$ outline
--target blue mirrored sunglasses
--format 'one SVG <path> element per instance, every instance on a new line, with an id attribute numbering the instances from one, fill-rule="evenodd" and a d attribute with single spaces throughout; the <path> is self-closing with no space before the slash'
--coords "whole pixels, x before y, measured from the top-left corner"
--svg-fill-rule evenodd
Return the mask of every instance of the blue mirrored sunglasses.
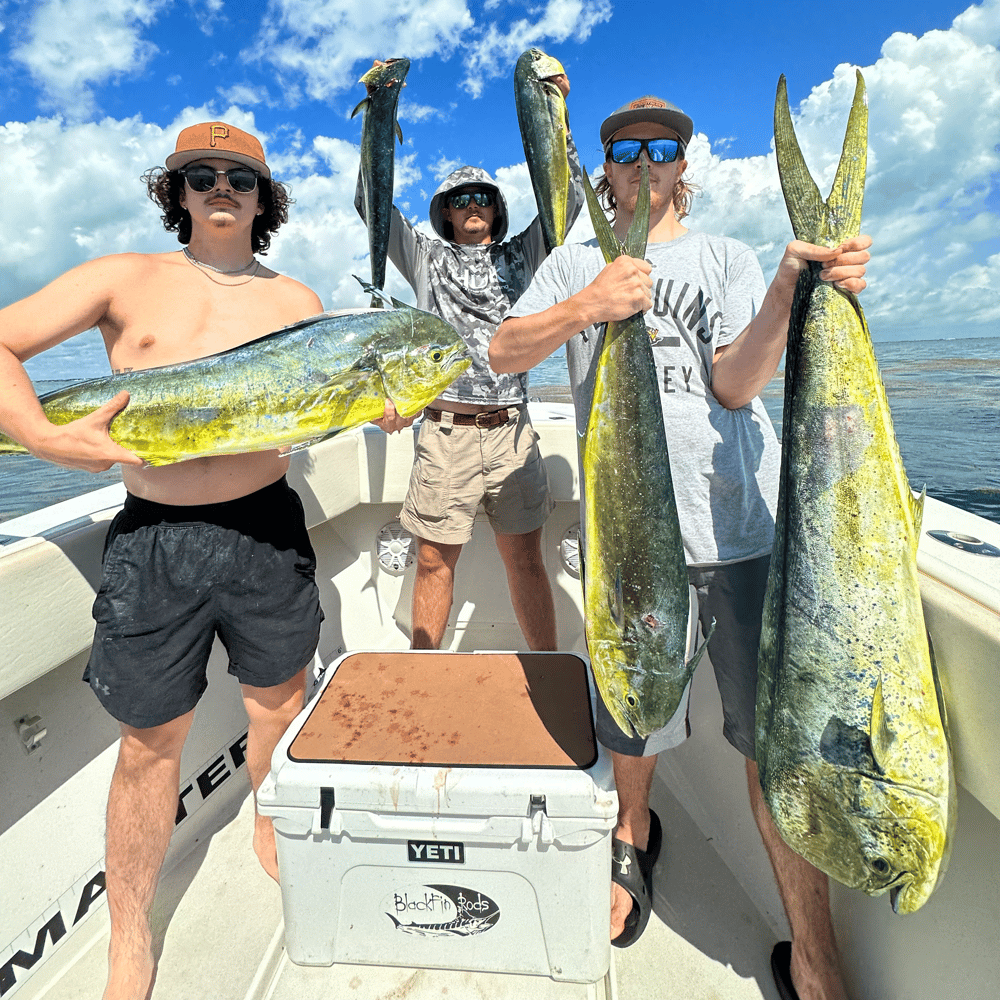
<path id="1" fill-rule="evenodd" d="M 650 161 L 654 163 L 674 162 L 682 150 L 681 145 L 677 139 L 657 138 L 650 139 L 623 139 L 612 141 L 606 148 L 606 160 L 611 160 L 620 164 L 629 164 L 637 161 L 641 151 L 645 150 Z"/>
<path id="2" fill-rule="evenodd" d="M 461 210 L 467 208 L 472 200 L 480 207 L 488 207 L 494 205 L 495 201 L 495 197 L 493 192 L 462 192 L 464 193 L 453 194 L 448 197 L 447 202 L 451 208 Z"/>

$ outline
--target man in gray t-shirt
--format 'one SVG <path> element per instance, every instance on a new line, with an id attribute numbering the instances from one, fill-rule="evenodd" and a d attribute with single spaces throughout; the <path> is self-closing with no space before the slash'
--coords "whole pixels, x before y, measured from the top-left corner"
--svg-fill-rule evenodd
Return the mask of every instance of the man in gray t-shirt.
<path id="1" fill-rule="evenodd" d="M 489 367 L 487 350 L 494 331 L 548 252 L 538 217 L 523 232 L 506 239 L 509 213 L 501 190 L 485 170 L 466 165 L 451 173 L 435 192 L 430 205 L 430 221 L 441 240 L 422 234 L 394 206 L 390 226 L 388 255 L 416 293 L 418 307 L 437 314 L 454 326 L 468 346 L 473 365 L 424 411 L 410 481 L 399 521 L 417 541 L 417 562 L 412 601 L 412 648 L 440 648 L 453 599 L 454 572 L 463 547 L 471 537 L 479 505 L 485 507 L 506 572 L 513 607 L 527 645 L 534 650 L 556 649 L 556 622 L 551 588 L 541 553 L 541 530 L 552 509 L 547 476 L 527 410 L 527 372 L 521 371 L 498 375 Z M 570 171 L 566 226 L 575 220 L 583 200 L 579 162 L 572 136 L 567 133 L 567 155 Z M 396 416 L 390 404 L 377 424 L 390 433 L 413 423 Z M 566 97 L 570 81 L 562 74 L 551 78 Z M 364 218 L 360 179 L 355 205 Z"/>
<path id="2" fill-rule="evenodd" d="M 828 908 L 826 877 L 788 849 L 776 831 L 761 796 L 754 756 L 756 653 L 777 498 L 779 446 L 758 394 L 776 372 L 786 342 L 790 306 L 799 270 L 810 260 L 825 262 L 821 278 L 860 292 L 870 238 L 862 236 L 831 250 L 795 241 L 789 245 L 768 289 L 751 249 L 735 240 L 691 232 L 680 223 L 690 208 L 691 192 L 684 179 L 684 151 L 694 130 L 690 117 L 657 97 L 644 97 L 618 108 L 601 126 L 606 174 L 596 189 L 612 213 L 615 232 L 622 241 L 633 218 L 643 156 L 649 165 L 651 200 L 649 239 L 645 261 L 623 256 L 606 266 L 596 241 L 557 248 L 538 270 L 530 286 L 509 313 L 490 345 L 490 363 L 498 373 L 533 367 L 565 342 L 578 429 L 586 429 L 603 324 L 643 312 L 653 345 L 675 493 L 691 583 L 696 587 L 703 630 L 715 618 L 719 625 L 708 646 L 725 708 L 724 736 L 745 756 L 751 805 L 774 868 L 794 937 L 790 966 L 775 971 L 806 1000 L 844 995 Z M 647 805 L 657 753 L 681 742 L 688 734 L 686 697 L 669 726 L 645 739 L 623 734 L 602 704 L 598 705 L 598 733 L 612 753 L 620 806 L 613 846 L 612 940 L 621 947 L 632 943 L 642 933 L 651 905 L 651 872 L 660 848 L 661 829 Z"/>

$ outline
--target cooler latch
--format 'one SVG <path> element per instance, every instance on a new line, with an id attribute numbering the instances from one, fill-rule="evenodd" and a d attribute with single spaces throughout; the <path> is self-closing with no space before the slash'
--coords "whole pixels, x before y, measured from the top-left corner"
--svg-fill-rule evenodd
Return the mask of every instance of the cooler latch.
<path id="1" fill-rule="evenodd" d="M 317 836 L 324 830 L 328 831 L 333 835 L 339 835 L 343 829 L 342 818 L 335 810 L 335 789 L 326 787 L 320 787 L 320 806 L 315 815 L 312 833 Z"/>
<path id="2" fill-rule="evenodd" d="M 549 845 L 555 841 L 554 832 L 546 810 L 546 797 L 542 794 L 532 794 L 529 798 L 528 815 L 522 820 L 521 841 L 528 844 L 537 837 L 541 844 Z"/>

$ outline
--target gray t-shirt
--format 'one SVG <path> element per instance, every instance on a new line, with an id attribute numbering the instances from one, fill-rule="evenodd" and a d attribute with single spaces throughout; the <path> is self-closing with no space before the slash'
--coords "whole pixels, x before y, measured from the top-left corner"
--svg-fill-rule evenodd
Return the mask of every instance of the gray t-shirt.
<path id="1" fill-rule="evenodd" d="M 757 312 L 765 291 L 764 278 L 753 250 L 736 240 L 689 231 L 673 241 L 649 244 L 645 258 L 652 264 L 653 308 L 645 314 L 646 325 L 655 335 L 653 346 L 674 487 L 688 564 L 701 566 L 746 560 L 768 553 L 772 545 L 781 449 L 760 398 L 737 410 L 726 409 L 710 391 L 714 350 L 735 340 Z M 537 313 L 581 290 L 598 275 L 606 263 L 595 240 L 556 248 L 536 272 L 531 285 L 508 313 L 512 318 Z M 567 342 L 567 360 L 579 434 L 585 432 L 591 404 L 600 331 L 591 326 Z"/>

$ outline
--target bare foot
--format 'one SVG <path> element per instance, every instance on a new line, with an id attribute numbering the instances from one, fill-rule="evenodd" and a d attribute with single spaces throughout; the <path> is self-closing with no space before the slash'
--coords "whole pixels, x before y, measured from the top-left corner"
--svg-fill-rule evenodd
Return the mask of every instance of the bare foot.
<path id="1" fill-rule="evenodd" d="M 611 913 L 610 936 L 612 941 L 623 932 L 625 922 L 634 905 L 631 895 L 620 885 L 613 881 L 611 885 Z M 638 823 L 630 826 L 622 821 L 614 831 L 615 838 L 644 850 L 648 847 L 649 829 L 649 814 L 647 810 L 644 828 L 640 829 Z"/>
<path id="2" fill-rule="evenodd" d="M 265 872 L 276 882 L 280 882 L 276 853 L 276 846 L 272 820 L 255 812 L 255 822 L 253 840 L 253 848 Z"/>
<path id="3" fill-rule="evenodd" d="M 612 882 L 610 939 L 613 940 L 621 934 L 624 928 L 624 924 L 634 904 L 631 895 L 616 882 Z"/>

